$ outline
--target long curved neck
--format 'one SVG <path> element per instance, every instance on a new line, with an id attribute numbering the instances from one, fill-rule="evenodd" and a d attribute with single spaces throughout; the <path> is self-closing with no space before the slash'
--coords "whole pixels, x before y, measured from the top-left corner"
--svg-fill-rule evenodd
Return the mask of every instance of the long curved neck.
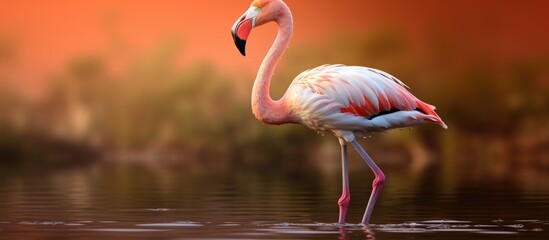
<path id="1" fill-rule="evenodd" d="M 268 124 L 281 124 L 294 122 L 291 112 L 287 105 L 285 96 L 278 100 L 273 100 L 270 96 L 270 85 L 273 74 L 278 62 L 281 58 L 290 41 L 293 30 L 293 21 L 291 13 L 287 6 L 284 4 L 275 20 L 278 25 L 278 32 L 276 38 L 260 66 L 253 86 L 252 95 L 252 111 L 256 118 L 261 121 Z"/>

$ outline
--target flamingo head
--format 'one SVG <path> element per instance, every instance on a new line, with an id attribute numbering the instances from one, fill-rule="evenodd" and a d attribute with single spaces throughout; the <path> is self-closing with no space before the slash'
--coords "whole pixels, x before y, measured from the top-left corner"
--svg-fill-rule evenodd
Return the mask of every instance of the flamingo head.
<path id="1" fill-rule="evenodd" d="M 246 42 L 252 28 L 260 26 L 268 22 L 273 21 L 277 21 L 279 16 L 277 9 L 282 5 L 286 5 L 280 0 L 254 0 L 249 8 L 234 24 L 231 31 L 235 44 L 238 49 L 243 56 L 246 56 L 245 50 Z"/>

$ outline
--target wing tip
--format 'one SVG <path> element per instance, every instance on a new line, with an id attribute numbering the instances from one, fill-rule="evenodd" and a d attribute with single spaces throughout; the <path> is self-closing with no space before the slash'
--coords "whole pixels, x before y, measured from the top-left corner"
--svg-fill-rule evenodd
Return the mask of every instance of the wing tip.
<path id="1" fill-rule="evenodd" d="M 441 117 L 431 115 L 429 119 L 431 121 L 437 124 L 443 128 L 444 129 L 448 129 L 448 126 L 439 118 Z"/>
<path id="2" fill-rule="evenodd" d="M 433 105 L 427 103 L 421 102 L 423 101 L 418 101 L 417 104 L 418 104 L 418 108 L 422 111 L 427 115 L 431 117 L 430 120 L 435 123 L 436 123 L 442 127 L 444 129 L 448 129 L 448 127 L 442 120 L 435 111 L 436 107 Z"/>
<path id="3" fill-rule="evenodd" d="M 438 124 L 444 129 L 448 129 L 448 127 L 444 122 L 440 121 Z"/>

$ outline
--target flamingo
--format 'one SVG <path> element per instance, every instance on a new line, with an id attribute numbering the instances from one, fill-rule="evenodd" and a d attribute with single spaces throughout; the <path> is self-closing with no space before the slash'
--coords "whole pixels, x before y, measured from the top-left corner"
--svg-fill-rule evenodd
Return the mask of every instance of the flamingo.
<path id="1" fill-rule="evenodd" d="M 337 65 L 323 65 L 303 72 L 295 78 L 283 96 L 278 100 L 273 100 L 269 95 L 270 83 L 276 66 L 289 44 L 293 30 L 293 19 L 289 7 L 281 0 L 254 0 L 249 8 L 234 24 L 231 30 L 234 42 L 241 54 L 246 55 L 245 48 L 247 39 L 253 29 L 269 22 L 275 22 L 278 26 L 277 36 L 259 68 L 252 90 L 251 104 L 253 113 L 257 119 L 263 123 L 277 125 L 293 123 L 304 125 L 320 133 L 334 134 L 339 140 L 341 149 L 342 175 L 342 194 L 338 201 L 339 209 L 338 224 L 345 225 L 350 198 L 347 152 L 347 144 L 351 145 L 359 154 L 375 175 L 372 185 L 372 190 L 361 224 L 368 225 L 374 208 L 385 181 L 384 174 L 357 141 L 356 135 L 363 135 L 395 128 L 402 128 L 430 122 L 435 123 L 446 129 L 446 125 L 435 112 L 435 107 L 420 100 L 410 93 L 404 83 L 386 72 L 368 67 Z"/>

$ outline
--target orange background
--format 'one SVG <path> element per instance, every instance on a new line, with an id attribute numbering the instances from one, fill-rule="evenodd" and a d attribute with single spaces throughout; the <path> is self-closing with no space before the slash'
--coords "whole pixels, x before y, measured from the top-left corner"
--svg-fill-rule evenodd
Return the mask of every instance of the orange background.
<path id="1" fill-rule="evenodd" d="M 0 9 L 0 39 L 13 47 L 16 60 L 4 67 L 0 57 L 0 74 L 13 76 L 0 81 L 18 81 L 9 83 L 31 93 L 41 93 L 47 84 L 47 76 L 61 68 L 76 55 L 122 51 L 130 55 L 139 55 L 149 50 L 165 39 L 174 39 L 183 43 L 178 58 L 181 65 L 201 61 L 211 62 L 226 72 L 254 72 L 276 32 L 273 25 L 253 31 L 248 46 L 248 56 L 245 60 L 239 56 L 230 36 L 230 29 L 233 23 L 248 7 L 250 0 L 214 1 L 166 0 L 145 1 L 114 0 L 85 1 L 63 0 L 39 1 L 35 0 L 4 0 Z M 407 1 L 388 0 L 380 1 L 351 0 L 329 1 L 304 0 L 287 0 L 294 15 L 295 29 L 292 46 L 297 47 L 308 42 L 322 42 L 326 38 L 338 33 L 357 34 L 378 28 L 396 28 L 404 32 L 420 56 L 427 43 L 425 36 L 437 34 L 447 38 L 459 39 L 457 47 L 459 51 L 483 52 L 504 58 L 545 56 L 549 51 L 549 36 L 547 15 L 548 1 L 472 1 L 443 1 L 429 0 Z M 332 63 L 329 58 L 325 63 Z"/>

